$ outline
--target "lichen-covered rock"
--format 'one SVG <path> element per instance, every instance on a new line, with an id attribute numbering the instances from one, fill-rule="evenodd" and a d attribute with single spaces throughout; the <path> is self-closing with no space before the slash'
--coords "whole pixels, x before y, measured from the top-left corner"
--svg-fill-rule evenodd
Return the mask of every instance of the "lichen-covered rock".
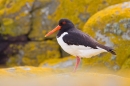
<path id="1" fill-rule="evenodd" d="M 89 34 L 95 38 L 99 41 L 105 44 L 106 45 L 114 48 L 117 55 L 115 56 L 109 55 L 111 54 L 106 54 L 101 57 L 97 58 L 87 59 L 86 61 L 87 65 L 92 65 L 99 66 L 104 65 L 108 67 L 109 68 L 116 70 L 120 69 L 122 65 L 126 62 L 128 66 L 127 59 L 129 58 L 130 54 L 130 21 L 130 2 L 124 2 L 124 3 L 111 6 L 105 9 L 100 11 L 91 17 L 86 23 L 83 29 L 85 32 Z"/>
<path id="2" fill-rule="evenodd" d="M 111 74 L 106 74 L 94 73 L 90 73 L 82 71 L 74 73 L 70 72 L 66 72 L 65 70 L 49 68 L 36 67 L 26 66 L 23 66 L 19 67 L 15 67 L 3 69 L 0 69 L 0 86 L 65 86 L 63 85 L 70 86 L 130 86 L 130 79 L 127 75 L 127 77 L 122 77 L 117 75 Z"/>
<path id="3" fill-rule="evenodd" d="M 60 56 L 59 47 L 56 42 L 48 41 L 44 42 L 30 42 L 28 43 L 24 46 L 20 46 L 20 45 L 16 47 L 20 47 L 19 48 L 17 52 L 17 54 L 13 55 L 8 59 L 7 64 L 8 66 L 23 65 L 30 65 L 37 66 L 42 62 L 47 59 L 52 59 L 61 57 Z M 10 46 L 13 47 L 15 47 L 15 45 Z"/>
<path id="4" fill-rule="evenodd" d="M 57 0 L 46 0 L 46 1 L 47 2 L 49 3 L 46 3 L 45 2 L 45 0 L 41 0 L 36 2 L 33 4 L 39 6 L 33 10 L 32 15 L 32 27 L 31 25 L 32 30 L 29 35 L 30 40 L 31 39 L 40 40 L 44 39 L 44 35 L 54 27 L 56 26 L 54 26 L 55 22 L 54 24 L 53 20 L 48 19 L 48 16 L 53 14 L 55 11 L 58 5 L 59 4 Z M 55 37 L 53 36 L 55 35 L 51 36 L 51 37 Z M 43 3 L 45 4 L 41 4 L 42 3 Z"/>
<path id="5" fill-rule="evenodd" d="M 58 59 L 60 58 L 49 59 L 42 62 L 39 66 L 42 67 L 55 68 L 73 68 L 76 62 L 76 59 L 72 57 L 63 57 L 65 58 L 62 58 Z"/>
<path id="6" fill-rule="evenodd" d="M 58 0 L 29 0 L 33 2 L 33 4 L 31 5 L 27 2 L 29 1 L 24 1 L 26 2 L 25 5 L 29 8 L 30 6 L 30 10 L 25 12 L 31 17 L 30 20 L 30 28 L 31 30 L 28 35 L 30 39 L 35 39 L 40 40 L 44 39 L 44 35 L 50 30 L 57 25 L 58 22 L 60 18 L 68 18 L 74 21 L 75 24 L 81 29 L 88 18 L 95 13 L 104 8 L 110 5 L 115 4 L 126 1 L 129 1 L 127 0 L 121 1 L 123 0 L 112 1 L 108 0 L 104 1 L 98 0 L 94 2 L 90 1 L 83 0 L 73 1 L 68 0 L 64 1 Z M 50 36 L 53 37 L 54 37 L 54 35 Z M 77 8 L 77 9 L 73 9 L 73 8 Z M 25 19 L 27 19 L 26 17 Z M 78 8 L 77 7 L 78 5 Z M 67 10 L 64 10 L 65 9 Z"/>
<path id="7" fill-rule="evenodd" d="M 57 9 L 56 10 L 53 15 L 50 15 L 49 18 L 50 19 L 54 21 L 58 22 L 59 19 L 63 18 L 67 18 L 73 21 L 77 28 L 78 27 L 79 29 L 83 29 L 82 28 L 85 23 L 92 15 L 101 10 L 104 8 L 105 8 L 111 5 L 121 3 L 126 1 L 130 1 L 128 0 L 95 0 L 97 1 L 93 0 L 64 0 L 66 1 L 62 0 L 59 0 L 59 3 L 61 4 L 59 4 Z"/>
<path id="8" fill-rule="evenodd" d="M 50 11 L 51 10 L 48 10 L 49 8 L 47 7 L 51 5 L 49 3 L 52 3 L 53 1 L 51 2 L 51 0 L 21 0 L 23 1 L 19 0 L 15 0 L 11 1 L 7 0 L 1 0 L 0 5 L 1 5 L 0 14 L 0 21 L 1 25 L 0 29 L 0 33 L 4 35 L 8 35 L 6 34 L 13 36 L 17 36 L 26 34 L 29 35 L 31 31 L 34 32 L 35 32 L 33 37 L 35 36 L 37 36 L 35 35 L 39 33 L 40 37 L 44 37 L 41 34 L 45 33 L 44 29 L 48 29 L 48 27 L 44 28 L 45 26 L 42 25 L 43 22 L 45 22 L 45 20 L 48 20 L 43 18 L 45 17 L 47 18 L 45 11 L 47 12 L 47 10 Z M 46 21 L 46 26 L 48 24 Z M 48 8 L 48 9 L 44 10 L 46 8 Z M 53 9 L 54 7 L 51 6 Z"/>
<path id="9" fill-rule="evenodd" d="M 122 69 L 126 69 L 124 70 L 128 69 L 126 70 L 130 69 L 130 59 L 129 56 L 127 60 L 126 58 L 126 62 L 125 60 L 122 66 Z"/>
<path id="10" fill-rule="evenodd" d="M 5 0 L 1 0 L 0 5 L 0 12 L 1 18 L 0 16 L 1 22 L 1 26 L 0 33 L 3 34 L 8 34 L 14 36 L 26 34 L 28 34 L 29 31 L 30 33 L 30 29 L 32 30 L 30 34 L 29 35 L 30 38 L 34 38 L 39 39 L 43 38 L 43 35 L 41 34 L 45 34 L 47 30 L 52 29 L 52 26 L 54 26 L 54 21 L 59 22 L 57 21 L 61 18 L 68 18 L 74 21 L 75 24 L 79 25 L 80 29 L 82 26 L 86 21 L 89 17 L 98 11 L 110 5 L 120 3 L 129 0 L 118 0 L 114 1 L 108 0 L 105 1 L 99 0 L 93 2 L 88 0 L 89 1 L 83 0 L 75 1 L 65 0 L 67 1 L 54 0 L 50 1 L 52 0 L 15 0 L 11 1 Z M 73 9 L 73 8 L 77 8 L 78 9 Z M 80 26 L 79 24 L 80 22 Z M 70 9 L 67 9 L 68 8 Z M 67 10 L 64 10 L 65 9 Z"/>
<path id="11" fill-rule="evenodd" d="M 0 24 L 1 22 L 0 30 L 0 34 L 6 35 L 17 36 L 25 34 L 27 34 L 30 29 L 30 16 L 29 12 L 31 9 L 32 5 L 34 1 L 35 0 L 15 0 L 11 1 L 7 0 L 1 0 L 0 6 L 1 5 L 5 5 L 3 6 L 2 6 L 0 10 L 1 10 L 0 13 Z M 30 8 L 28 6 L 29 4 Z"/>
<path id="12" fill-rule="evenodd" d="M 56 1 L 48 0 L 15 0 L 11 1 L 7 0 L 1 0 L 0 3 L 0 42 L 1 49 L 0 50 L 1 61 L 0 59 L 0 64 L 6 64 L 11 66 L 20 65 L 39 65 L 39 63 L 48 58 L 59 58 L 60 56 L 60 52 L 59 47 L 56 43 L 55 41 L 49 41 L 43 40 L 44 38 L 44 36 L 48 29 L 51 25 L 47 17 L 49 14 L 53 12 L 57 5 L 53 5 L 56 4 Z M 29 50 L 33 48 L 35 50 Z M 44 25 L 43 23 L 44 21 Z"/>
<path id="13" fill-rule="evenodd" d="M 4 64 L 7 60 L 7 64 L 16 65 L 37 65 L 41 62 L 45 60 L 42 59 L 48 58 L 52 56 L 49 51 L 49 55 L 45 54 L 45 56 L 40 52 L 38 48 L 36 48 L 35 44 L 37 45 L 37 44 L 41 45 L 41 41 L 44 42 L 49 39 L 53 41 L 53 38 L 55 34 L 51 36 L 49 37 L 51 38 L 44 38 L 44 35 L 50 30 L 57 25 L 60 18 L 68 18 L 73 21 L 76 26 L 77 27 L 81 29 L 84 24 L 88 19 L 90 17 L 95 13 L 104 8 L 114 4 L 120 3 L 126 1 L 130 1 L 128 0 L 114 0 L 116 1 L 108 0 L 95 0 L 97 1 L 89 0 L 65 0 L 67 1 L 61 0 L 0 0 L 0 41 L 2 41 L 0 44 L 1 48 L 0 50 L 0 54 L 1 58 L 0 63 Z M 54 49 L 54 53 L 59 56 L 54 57 L 57 58 L 61 56 L 65 56 L 62 51 L 63 50 L 56 48 L 59 46 L 57 45 L 56 44 L 57 47 L 49 46 L 49 47 Z M 31 50 L 27 50 L 31 45 L 35 46 L 33 53 L 33 55 Z M 124 33 L 123 38 L 129 39 L 128 38 Z M 36 59 L 33 58 L 37 58 L 41 59 L 40 61 Z M 45 53 L 47 53 L 49 49 L 47 49 Z M 130 33 L 128 31 L 126 34 Z M 120 30 L 117 32 L 120 33 Z M 34 43 L 36 44 L 32 43 L 32 42 L 36 42 Z M 45 49 L 47 48 L 42 47 Z M 127 27 L 127 25 L 124 26 Z"/>

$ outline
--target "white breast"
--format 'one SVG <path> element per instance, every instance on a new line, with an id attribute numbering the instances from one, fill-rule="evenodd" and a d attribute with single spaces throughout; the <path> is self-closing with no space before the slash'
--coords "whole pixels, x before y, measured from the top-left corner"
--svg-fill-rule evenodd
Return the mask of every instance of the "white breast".
<path id="1" fill-rule="evenodd" d="M 74 56 L 84 57 L 89 58 L 93 56 L 97 55 L 103 52 L 107 52 L 107 51 L 99 47 L 96 47 L 99 49 L 94 49 L 90 47 L 86 47 L 82 45 L 69 45 L 63 41 L 63 36 L 64 36 L 69 33 L 65 32 L 58 38 L 57 39 L 57 40 L 59 44 L 65 52 L 66 52 Z"/>

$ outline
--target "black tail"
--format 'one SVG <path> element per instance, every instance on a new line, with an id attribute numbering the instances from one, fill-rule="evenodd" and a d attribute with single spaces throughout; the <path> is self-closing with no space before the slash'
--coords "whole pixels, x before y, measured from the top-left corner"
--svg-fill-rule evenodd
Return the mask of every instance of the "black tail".
<path id="1" fill-rule="evenodd" d="M 116 55 L 116 54 L 113 49 L 110 49 L 107 51 L 114 55 Z"/>
<path id="2" fill-rule="evenodd" d="M 110 47 L 99 44 L 98 45 L 99 47 L 104 49 L 111 53 L 111 54 L 116 55 L 116 52 L 115 54 L 114 49 L 110 48 Z"/>

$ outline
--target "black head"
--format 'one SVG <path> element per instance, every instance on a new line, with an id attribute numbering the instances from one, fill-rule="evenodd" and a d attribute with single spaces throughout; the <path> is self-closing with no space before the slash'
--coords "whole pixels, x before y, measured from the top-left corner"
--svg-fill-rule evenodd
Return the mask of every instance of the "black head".
<path id="1" fill-rule="evenodd" d="M 71 30 L 74 29 L 74 25 L 70 20 L 66 19 L 60 19 L 59 21 L 59 25 L 55 28 L 45 35 L 45 37 L 46 37 L 59 30 L 58 34 L 56 35 L 59 36 L 63 33 L 69 31 L 67 30 Z"/>
<path id="2" fill-rule="evenodd" d="M 60 19 L 59 22 L 59 26 L 61 26 L 61 29 L 59 30 L 66 30 L 71 29 L 75 26 L 74 25 L 69 19 Z"/>

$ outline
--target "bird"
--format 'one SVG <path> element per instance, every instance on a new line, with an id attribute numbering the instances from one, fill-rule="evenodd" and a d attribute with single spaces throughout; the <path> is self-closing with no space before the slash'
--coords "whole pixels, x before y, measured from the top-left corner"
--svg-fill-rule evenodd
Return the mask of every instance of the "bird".
<path id="1" fill-rule="evenodd" d="M 87 34 L 76 28 L 74 24 L 69 19 L 63 18 L 65 19 L 60 19 L 57 27 L 52 30 L 45 35 L 45 37 L 49 36 L 55 32 L 58 31 L 57 35 L 56 37 L 57 41 L 63 50 L 69 54 L 75 56 L 76 58 L 76 63 L 73 71 L 75 72 L 77 69 L 80 63 L 82 57 L 83 58 L 90 58 L 104 52 L 108 52 L 114 55 L 116 55 L 116 54 L 113 48 L 103 45 L 98 42 L 93 38 Z"/>

